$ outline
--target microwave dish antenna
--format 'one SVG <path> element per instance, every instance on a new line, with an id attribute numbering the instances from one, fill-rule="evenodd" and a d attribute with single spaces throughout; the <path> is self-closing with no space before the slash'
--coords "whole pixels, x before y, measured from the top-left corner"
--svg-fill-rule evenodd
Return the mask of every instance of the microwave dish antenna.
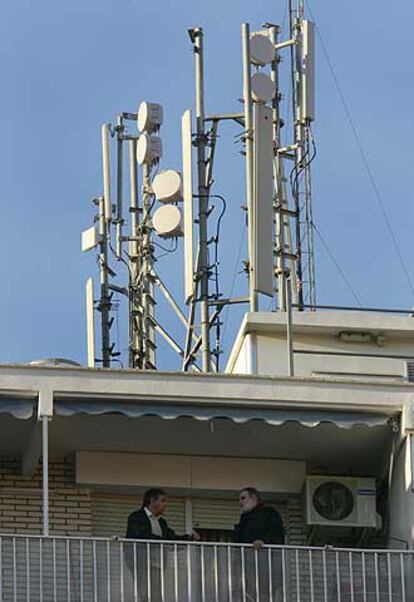
<path id="1" fill-rule="evenodd" d="M 160 128 L 163 122 L 163 108 L 161 104 L 151 102 L 143 101 L 138 108 L 137 123 L 138 130 L 141 132 L 152 133 L 157 132 Z"/>
<path id="2" fill-rule="evenodd" d="M 250 37 L 250 59 L 253 64 L 257 66 L 262 67 L 271 63 L 274 59 L 275 51 L 274 46 L 267 35 L 261 32 L 259 33 L 252 33 Z"/>
<path id="3" fill-rule="evenodd" d="M 168 203 L 182 201 L 183 196 L 182 187 L 182 175 L 177 171 L 169 169 L 158 173 L 155 177 L 152 184 L 152 189 L 158 202 Z"/>

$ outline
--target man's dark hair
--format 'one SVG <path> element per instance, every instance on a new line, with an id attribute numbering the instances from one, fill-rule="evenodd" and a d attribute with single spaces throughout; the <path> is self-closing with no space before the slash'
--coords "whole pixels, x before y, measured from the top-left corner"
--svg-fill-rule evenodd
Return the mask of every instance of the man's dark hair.
<path id="1" fill-rule="evenodd" d="M 144 495 L 143 500 L 143 507 L 148 507 L 152 501 L 156 500 L 160 497 L 166 495 L 166 493 L 163 489 L 154 487 L 147 490 Z"/>
<path id="2" fill-rule="evenodd" d="M 261 500 L 261 497 L 259 492 L 256 488 L 252 487 L 245 487 L 239 491 L 241 492 L 245 491 L 252 497 L 256 497 L 256 498 L 260 504 Z"/>

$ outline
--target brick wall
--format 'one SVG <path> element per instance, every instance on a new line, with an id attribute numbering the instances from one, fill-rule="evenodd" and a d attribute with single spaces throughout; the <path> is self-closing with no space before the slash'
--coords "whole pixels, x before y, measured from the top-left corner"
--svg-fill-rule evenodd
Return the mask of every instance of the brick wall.
<path id="1" fill-rule="evenodd" d="M 101 513 L 96 506 L 97 494 L 93 495 L 90 490 L 75 485 L 75 468 L 73 460 L 60 460 L 50 461 L 49 471 L 50 505 L 50 534 L 55 535 L 79 535 L 90 536 L 96 534 L 96 522 Z M 42 530 L 42 475 L 40 464 L 32 480 L 21 476 L 21 461 L 17 458 L 0 459 L 0 534 L 40 534 Z M 301 501 L 299 496 L 290 496 L 283 514 L 288 543 L 300 545 L 304 543 L 304 534 Z M 124 509 L 118 496 L 105 496 L 109 503 L 113 497 L 112 514 L 116 519 L 121 512 L 122 528 L 123 533 L 130 509 Z M 135 508 L 137 504 L 136 496 L 124 496 Z M 113 535 L 112 531 L 104 534 Z M 107 516 L 104 523 L 108 523 Z"/>
<path id="2" fill-rule="evenodd" d="M 287 502 L 286 517 L 284 522 L 286 534 L 286 542 L 290 545 L 304 545 L 306 540 L 305 528 L 303 512 L 303 501 L 301 496 L 292 494 L 288 497 Z"/>
<path id="3" fill-rule="evenodd" d="M 20 459 L 0 459 L 0 533 L 37 534 L 41 533 L 42 527 L 42 482 L 41 465 L 37 470 L 35 476 L 31 479 L 24 478 L 21 474 L 21 464 Z M 50 461 L 49 472 L 50 504 L 50 532 L 54 535 L 91 535 L 91 495 L 88 489 L 80 488 L 75 485 L 75 470 L 74 463 L 68 460 Z"/>

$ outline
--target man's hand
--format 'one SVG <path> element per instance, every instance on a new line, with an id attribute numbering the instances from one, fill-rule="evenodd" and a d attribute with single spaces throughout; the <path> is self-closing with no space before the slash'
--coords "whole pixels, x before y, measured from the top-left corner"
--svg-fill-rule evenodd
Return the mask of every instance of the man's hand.
<path id="1" fill-rule="evenodd" d="M 266 544 L 263 541 L 259 540 L 255 540 L 252 545 L 253 545 L 254 550 L 258 551 Z"/>

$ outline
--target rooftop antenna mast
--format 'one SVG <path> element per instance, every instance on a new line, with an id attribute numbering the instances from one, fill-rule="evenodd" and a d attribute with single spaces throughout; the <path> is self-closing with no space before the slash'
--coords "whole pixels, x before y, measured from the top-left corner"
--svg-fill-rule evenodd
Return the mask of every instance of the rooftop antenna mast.
<path id="1" fill-rule="evenodd" d="M 315 304 L 315 287 L 310 166 L 315 154 L 311 126 L 314 116 L 313 52 L 314 36 L 313 24 L 304 19 L 304 0 L 289 0 L 290 16 L 290 36 L 288 40 L 279 40 L 281 29 L 276 25 L 266 23 L 260 31 L 251 31 L 248 22 L 242 25 L 243 85 L 243 112 L 206 115 L 204 89 L 204 36 L 202 27 L 189 29 L 194 54 L 195 94 L 195 129 L 190 109 L 182 116 L 182 173 L 171 169 L 158 171 L 163 149 L 159 133 L 163 120 L 163 108 L 157 103 L 141 101 L 137 113 L 124 112 L 117 117 L 114 126 L 105 123 L 102 128 L 103 195 L 96 200 L 98 225 L 88 229 L 82 235 L 83 251 L 99 247 L 100 296 L 97 302 L 93 301 L 93 283 L 89 279 L 87 288 L 88 344 L 88 366 L 99 361 L 106 368 L 120 355 L 111 341 L 112 311 L 118 306 L 112 295 L 122 295 L 127 299 L 129 320 L 128 366 L 140 370 L 156 369 L 156 348 L 160 336 L 182 357 L 182 370 L 219 371 L 221 314 L 224 307 L 238 303 L 246 304 L 250 312 L 260 311 L 263 295 L 275 299 L 277 308 L 291 316 L 292 305 L 304 310 L 305 300 L 304 283 L 311 305 Z M 237 124 L 245 158 L 248 251 L 244 264 L 248 279 L 248 296 L 223 298 L 218 282 L 219 265 L 218 248 L 222 220 L 227 204 L 223 196 L 211 193 L 213 182 L 213 169 L 219 126 L 224 120 Z M 158 248 L 173 253 L 184 234 L 184 300 L 188 307 L 187 317 L 161 278 L 157 268 Z M 290 51 L 291 65 L 293 128 L 284 136 L 282 80 L 279 73 L 283 49 Z M 170 325 L 164 328 L 155 309 L 161 293 L 185 328 L 182 345 L 173 337 Z M 102 358 L 94 358 L 93 307 L 100 311 Z M 124 196 L 124 152 L 127 144 L 129 153 L 129 214 L 125 217 Z M 110 141 L 113 137 L 116 144 L 116 200 L 112 203 Z M 128 285 L 124 287 L 114 283 L 119 276 L 110 266 L 114 261 L 121 271 L 127 268 Z M 217 212 L 214 198 L 220 200 L 222 212 Z M 133 122 L 138 132 L 130 131 L 129 122 Z M 216 333 L 214 347 L 211 342 L 213 328 Z M 169 249 L 163 245 L 168 239 L 173 243 Z M 211 233 L 211 213 L 216 231 Z M 183 202 L 183 228 L 180 206 Z"/>
<path id="2" fill-rule="evenodd" d="M 274 163 L 275 193 L 274 203 L 275 235 L 276 278 L 275 287 L 277 309 L 284 312 L 288 311 L 288 303 L 291 298 L 297 305 L 297 294 L 296 265 L 297 257 L 293 249 L 291 226 L 291 217 L 296 215 L 294 211 L 289 209 L 289 198 L 286 184 L 285 165 L 285 159 L 291 157 L 291 149 L 282 147 L 282 128 L 284 124 L 281 114 L 280 104 L 282 96 L 279 70 L 280 56 L 279 51 L 286 47 L 286 42 L 279 42 L 279 36 L 281 29 L 278 25 L 268 24 L 264 24 L 268 31 L 269 38 L 275 48 L 275 52 L 271 67 L 271 78 L 274 84 L 276 93 L 272 103 L 273 114 Z M 292 43 L 291 39 L 287 42 Z"/>
<path id="3" fill-rule="evenodd" d="M 155 355 L 156 351 L 156 337 L 157 323 L 155 313 L 155 284 L 153 230 L 153 209 L 155 197 L 152 186 L 154 168 L 157 167 L 162 155 L 162 145 L 158 133 L 163 121 L 163 110 L 160 104 L 144 102 L 140 106 L 137 114 L 128 115 L 136 121 L 142 135 L 129 137 L 130 183 L 130 212 L 131 234 L 129 240 L 129 358 L 130 367 L 140 369 L 156 369 Z M 140 204 L 138 198 L 138 172 L 137 165 L 141 166 L 142 180 Z"/>
<path id="4" fill-rule="evenodd" d="M 208 256 L 208 235 L 207 226 L 209 203 L 206 174 L 206 142 L 204 96 L 204 58 L 203 29 L 199 27 L 189 31 L 190 38 L 193 44 L 195 65 L 195 90 L 196 112 L 196 135 L 194 144 L 197 152 L 198 202 L 198 214 L 199 236 L 197 276 L 199 280 L 199 292 L 201 339 L 202 371 L 206 372 L 211 371 L 210 328 L 209 305 L 209 286 L 210 270 Z"/>
<path id="5" fill-rule="evenodd" d="M 291 173 L 291 181 L 292 193 L 296 215 L 296 251 L 297 255 L 296 270 L 296 276 L 298 288 L 298 309 L 303 309 L 305 302 L 312 306 L 316 305 L 315 259 L 314 248 L 311 173 L 311 164 L 315 156 L 315 147 L 312 134 L 311 124 L 314 119 L 314 47 L 315 43 L 314 24 L 305 19 L 305 0 L 289 0 L 290 24 L 290 35 L 294 43 L 291 47 L 292 81 L 292 99 L 295 152 L 294 167 Z"/>
<path id="6" fill-rule="evenodd" d="M 102 155 L 103 177 L 103 196 L 97 198 L 99 231 L 99 243 L 100 249 L 99 258 L 101 294 L 98 309 L 101 313 L 101 329 L 102 363 L 103 367 L 110 367 L 112 349 L 110 339 L 110 331 L 112 324 L 110 316 L 112 305 L 111 301 L 112 297 L 109 288 L 109 274 L 108 251 L 110 222 L 112 214 L 111 183 L 110 182 L 110 165 L 109 144 L 110 128 L 109 124 L 104 124 L 101 131 L 102 137 Z"/>

